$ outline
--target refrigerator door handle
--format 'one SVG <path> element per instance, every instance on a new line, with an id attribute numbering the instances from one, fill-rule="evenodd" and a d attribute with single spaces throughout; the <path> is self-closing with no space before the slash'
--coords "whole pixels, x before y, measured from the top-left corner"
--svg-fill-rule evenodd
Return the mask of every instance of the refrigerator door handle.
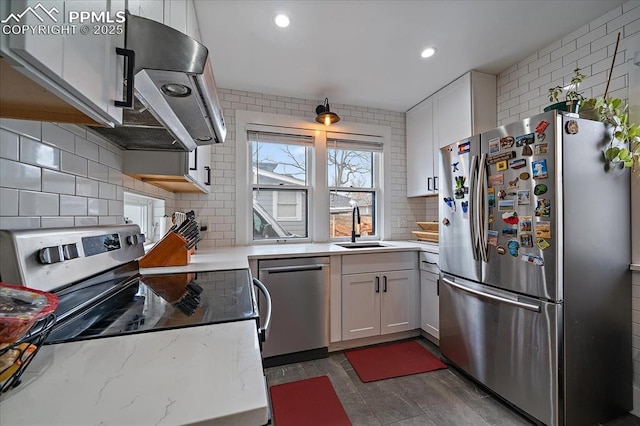
<path id="1" fill-rule="evenodd" d="M 516 306 L 519 307 L 536 312 L 540 312 L 541 308 L 537 305 L 522 302 L 506 298 L 472 289 L 465 286 L 460 285 L 446 278 L 441 278 L 444 283 L 463 291 L 485 298 Z"/>
<path id="2" fill-rule="evenodd" d="M 487 153 L 483 153 L 480 159 L 478 166 L 479 171 L 478 174 L 478 184 L 476 190 L 476 205 L 477 209 L 476 213 L 480 251 L 483 262 L 488 262 L 488 256 L 487 241 L 485 233 L 485 201 L 484 199 L 486 182 L 487 178 L 486 167 Z"/>
<path id="3" fill-rule="evenodd" d="M 470 186 L 469 190 L 470 192 L 469 215 L 471 219 L 469 222 L 470 226 L 470 232 L 473 257 L 475 261 L 479 261 L 479 241 L 477 232 L 476 207 L 475 193 L 477 184 L 477 176 L 478 156 L 473 154 L 470 167 Z"/>

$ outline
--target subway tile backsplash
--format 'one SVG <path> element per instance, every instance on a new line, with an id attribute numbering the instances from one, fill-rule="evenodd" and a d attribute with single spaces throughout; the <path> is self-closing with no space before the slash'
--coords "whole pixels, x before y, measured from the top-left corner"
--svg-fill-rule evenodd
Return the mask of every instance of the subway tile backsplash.
<path id="1" fill-rule="evenodd" d="M 68 227 L 94 225 L 119 224 L 124 222 L 123 194 L 125 190 L 166 199 L 166 213 L 170 214 L 174 206 L 174 195 L 131 178 L 125 179 L 122 173 L 122 150 L 81 127 L 73 125 L 8 119 L 2 118 L 0 122 L 0 229 L 24 229 L 44 227 Z M 164 210 L 154 222 L 164 215 Z"/>

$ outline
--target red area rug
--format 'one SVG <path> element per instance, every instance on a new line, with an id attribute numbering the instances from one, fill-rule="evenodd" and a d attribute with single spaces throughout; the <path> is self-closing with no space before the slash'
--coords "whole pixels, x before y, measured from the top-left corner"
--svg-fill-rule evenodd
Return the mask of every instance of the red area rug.
<path id="1" fill-rule="evenodd" d="M 304 380 L 271 386 L 270 391 L 274 421 L 277 426 L 324 426 L 328 425 L 337 426 L 350 426 L 351 423 L 328 377 L 321 376 Z"/>
<path id="2" fill-rule="evenodd" d="M 439 369 L 447 368 L 447 366 L 416 341 L 404 342 L 347 351 L 346 356 L 363 382 L 368 382 L 421 373 Z"/>

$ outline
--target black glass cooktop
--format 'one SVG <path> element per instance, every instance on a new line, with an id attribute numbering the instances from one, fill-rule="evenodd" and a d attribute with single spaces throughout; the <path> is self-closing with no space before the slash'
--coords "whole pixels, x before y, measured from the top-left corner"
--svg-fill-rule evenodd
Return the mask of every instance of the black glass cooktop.
<path id="1" fill-rule="evenodd" d="M 125 277 L 124 273 L 113 273 L 109 276 L 97 277 L 87 282 L 69 287 L 57 293 L 59 297 L 59 305 L 56 311 L 59 320 L 45 343 L 55 343 L 167 329 L 220 323 L 251 319 L 258 321 L 258 313 L 248 269 L 222 271 Z"/>

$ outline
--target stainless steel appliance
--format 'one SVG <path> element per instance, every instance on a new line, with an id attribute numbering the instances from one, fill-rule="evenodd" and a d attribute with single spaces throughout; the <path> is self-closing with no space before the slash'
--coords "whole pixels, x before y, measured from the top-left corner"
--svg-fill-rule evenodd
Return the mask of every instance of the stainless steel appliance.
<path id="1" fill-rule="evenodd" d="M 329 257 L 309 257 L 288 259 L 258 260 L 259 278 L 267 288 L 272 297 L 273 314 L 269 337 L 263 346 L 263 365 L 270 366 L 327 356 L 329 341 L 329 302 L 330 272 Z"/>
<path id="2" fill-rule="evenodd" d="M 603 124 L 552 111 L 454 143 L 441 149 L 440 260 L 440 350 L 445 358 L 535 420 L 551 425 L 583 425 L 600 423 L 619 416 L 632 408 L 630 238 L 630 185 L 628 173 L 605 173 L 600 149 L 611 139 Z"/>
<path id="3" fill-rule="evenodd" d="M 144 254 L 143 244 L 144 238 L 137 225 L 0 231 L 0 248 L 3 254 L 0 260 L 0 277 L 4 283 L 18 284 L 55 293 L 60 299 L 55 313 L 58 319 L 45 343 L 54 343 L 161 330 L 173 328 L 188 327 L 236 321 L 254 321 L 261 343 L 264 339 L 270 322 L 271 310 L 269 293 L 259 280 L 252 279 L 248 268 L 244 269 L 140 276 L 137 258 Z M 262 293 L 264 302 L 264 327 L 260 327 L 260 319 L 254 285 Z"/>
<path id="4" fill-rule="evenodd" d="M 127 13 L 125 33 L 125 49 L 117 49 L 118 53 L 127 56 L 127 75 L 126 79 L 127 101 L 118 106 L 127 107 L 123 111 L 123 125 L 113 128 L 95 127 L 89 128 L 126 149 L 153 149 L 175 151 L 192 151 L 199 145 L 224 142 L 227 130 L 220 104 L 207 48 L 192 38 L 168 26 L 149 19 Z"/>

